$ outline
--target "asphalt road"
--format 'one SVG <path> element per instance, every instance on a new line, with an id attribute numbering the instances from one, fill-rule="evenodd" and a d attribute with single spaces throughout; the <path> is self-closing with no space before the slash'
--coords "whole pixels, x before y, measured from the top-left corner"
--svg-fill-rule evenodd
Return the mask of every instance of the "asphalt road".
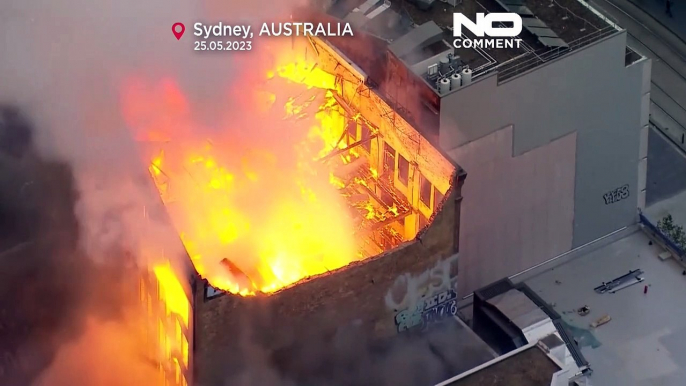
<path id="1" fill-rule="evenodd" d="M 608 17 L 627 30 L 628 34 L 627 42 L 631 48 L 646 56 L 652 60 L 651 99 L 650 111 L 652 119 L 659 128 L 686 151 L 686 143 L 681 143 L 682 137 L 686 135 L 686 43 L 666 27 L 658 20 L 638 7 L 635 2 L 640 1 L 651 4 L 657 0 L 593 0 L 593 4 Z"/>
<path id="2" fill-rule="evenodd" d="M 666 0 L 629 0 L 634 4 L 673 32 L 683 40 L 686 40 L 686 2 L 682 0 L 672 0 L 673 3 L 671 9 L 672 17 L 669 17 L 666 12 Z"/>

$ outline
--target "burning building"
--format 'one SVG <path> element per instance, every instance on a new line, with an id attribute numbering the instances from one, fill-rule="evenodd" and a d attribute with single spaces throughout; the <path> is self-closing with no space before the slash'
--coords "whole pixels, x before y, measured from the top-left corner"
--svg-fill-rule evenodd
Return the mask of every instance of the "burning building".
<path id="1" fill-rule="evenodd" d="M 356 38 L 329 38 L 326 43 L 312 40 L 300 48 L 317 61 L 317 69 L 336 75 L 331 101 L 357 123 L 348 125 L 351 135 L 333 136 L 336 149 L 370 156 L 369 166 L 352 174 L 369 185 L 366 172 L 382 185 L 383 171 L 394 169 L 392 186 L 400 189 L 416 216 L 408 214 L 400 228 L 405 228 L 403 243 L 381 247 L 337 271 L 320 270 L 323 276 L 300 282 L 267 298 L 254 299 L 225 295 L 210 284 L 201 299 L 197 294 L 197 356 L 203 360 L 198 374 L 213 380 L 212 368 L 217 368 L 231 345 L 224 333 L 237 330 L 252 302 L 279 317 L 280 324 L 261 323 L 263 347 L 276 348 L 287 345 L 294 335 L 283 332 L 312 325 L 302 321 L 320 315 L 328 316 L 316 322 L 324 329 L 356 320 L 381 336 L 423 320 L 419 309 L 403 312 L 407 306 L 416 307 L 416 302 L 402 303 L 403 293 L 422 294 L 427 287 L 412 288 L 414 275 L 457 252 L 461 233 L 459 295 L 464 295 L 496 278 L 521 272 L 636 222 L 636 208 L 644 205 L 650 61 L 627 46 L 626 32 L 583 0 L 565 0 L 550 4 L 532 0 L 516 1 L 489 0 L 456 2 L 351 0 L 334 2 L 323 19 L 351 22 Z M 459 12 L 473 19 L 480 12 L 518 12 L 524 23 L 521 47 L 500 49 L 453 47 L 452 13 Z M 451 190 L 443 191 L 444 162 L 424 161 L 431 152 L 447 163 L 463 165 L 475 179 L 461 190 L 462 169 L 448 179 Z M 431 220 L 426 228 L 422 179 L 428 179 L 434 191 L 447 195 L 440 207 L 430 202 Z M 462 227 L 458 202 L 464 192 L 471 204 L 462 210 Z M 441 271 L 440 263 L 425 278 Z M 601 108 L 609 100 L 613 100 L 612 108 Z M 408 188 L 419 180 L 418 191 Z M 425 307 L 435 299 L 426 296 Z M 383 297 L 387 307 L 377 307 Z M 395 314 L 392 324 L 386 314 Z M 342 189 L 350 189 L 344 178 Z"/>
<path id="2" fill-rule="evenodd" d="M 315 64 L 301 75 L 301 80 L 320 70 L 328 78 L 326 111 L 337 117 L 328 128 L 332 144 L 316 161 L 327 165 L 331 180 L 351 212 L 356 255 L 346 264 L 328 266 L 296 277 L 296 281 L 286 281 L 271 296 L 257 298 L 237 296 L 221 291 L 221 283 L 206 282 L 205 291 L 196 292 L 196 364 L 201 383 L 215 384 L 226 375 L 229 359 L 237 344 L 235 334 L 259 328 L 258 345 L 270 351 L 287 348 L 303 330 L 330 331 L 355 323 L 377 338 L 386 337 L 424 325 L 431 319 L 426 316 L 433 311 L 435 319 L 456 312 L 456 282 L 459 241 L 461 189 L 467 173 L 451 162 L 365 83 L 363 76 L 330 45 L 317 39 L 301 39 L 292 49 L 305 60 Z M 232 261 L 224 266 L 255 282 L 254 278 L 238 259 L 229 257 Z M 287 67 L 277 70 L 277 74 L 290 77 Z M 332 223 L 345 219 L 330 217 L 325 220 Z M 312 255 L 310 265 L 322 259 Z M 320 237 L 336 237 L 322 233 Z"/>
<path id="3" fill-rule="evenodd" d="M 315 335 L 329 337 L 345 326 L 378 339 L 416 330 L 457 311 L 458 253 L 464 294 L 494 278 L 514 274 L 631 223 L 645 191 L 645 145 L 649 91 L 649 61 L 626 47 L 626 33 L 581 0 L 557 0 L 553 6 L 534 0 L 482 0 L 430 8 L 434 1 L 374 1 L 334 1 L 329 13 L 354 25 L 356 39 L 291 39 L 271 59 L 249 64 L 257 69 L 231 89 L 231 113 L 221 122 L 198 121 L 182 88 L 174 79 L 131 78 L 122 89 L 123 114 L 142 145 L 143 159 L 166 210 L 146 210 L 146 216 L 169 216 L 199 277 L 186 281 L 185 269 L 166 260 L 164 249 L 144 251 L 154 258 L 149 271 L 132 267 L 128 287 L 146 321 L 140 324 L 141 350 L 163 384 L 222 384 L 256 355 L 239 349 L 249 340 L 252 349 L 270 354 L 269 362 L 283 362 L 293 344 Z M 452 13 L 503 12 L 518 11 L 527 21 L 523 49 L 491 51 L 450 47 Z M 470 206 L 461 210 L 465 173 L 459 162 L 475 177 L 463 193 L 470 192 Z M 212 134 L 211 126 L 241 128 Z M 614 111 L 599 109 L 613 100 Z"/>
<path id="4" fill-rule="evenodd" d="M 74 170 L 66 163 L 46 159 L 36 150 L 34 125 L 21 110 L 13 106 L 0 105 L 0 192 L 3 217 L 0 226 L 0 262 L 2 274 L 0 293 L 0 383 L 11 385 L 49 385 L 82 384 L 87 377 L 89 384 L 168 385 L 184 386 L 192 382 L 192 341 L 191 268 L 161 251 L 147 251 L 150 267 L 126 251 L 114 250 L 114 260 L 104 256 L 89 256 L 79 241 L 83 236 L 75 210 L 78 199 Z M 164 206 L 157 204 L 157 214 L 164 215 Z"/>
<path id="5" fill-rule="evenodd" d="M 153 267 L 151 271 L 145 271 L 141 274 L 133 277 L 139 277 L 138 294 L 140 302 L 140 314 L 144 316 L 144 322 L 140 323 L 141 328 L 139 332 L 144 354 L 154 365 L 158 373 L 159 385 L 180 386 L 193 385 L 192 359 L 193 337 L 193 314 L 191 289 L 188 283 L 192 282 L 192 277 L 185 278 L 170 264 L 160 264 Z"/>
<path id="6" fill-rule="evenodd" d="M 460 232 L 470 255 L 458 263 L 471 273 L 461 281 L 462 293 L 490 276 L 513 274 L 630 223 L 642 198 L 598 201 L 588 198 L 607 183 L 595 184 L 599 170 L 617 176 L 616 169 L 642 192 L 642 137 L 648 61 L 626 47 L 626 33 L 582 1 L 566 0 L 564 9 L 572 9 L 577 18 L 563 18 L 536 1 L 520 7 L 498 1 L 464 1 L 450 9 L 470 16 L 482 11 L 497 12 L 515 7 L 528 24 L 520 47 L 496 50 L 457 48 L 449 45 L 451 12 L 437 8 L 403 7 L 383 1 L 336 1 L 328 13 L 364 32 L 353 38 L 295 39 L 265 63 L 263 76 L 249 79 L 250 87 L 235 87 L 244 95 L 230 125 L 259 128 L 262 143 L 256 143 L 248 130 L 234 132 L 230 138 L 200 136 L 180 87 L 169 79 L 153 86 L 134 81 L 125 89 L 129 126 L 143 129 L 151 175 L 198 274 L 204 281 L 196 287 L 194 302 L 196 371 L 201 382 L 218 383 L 228 373 L 238 334 L 247 329 L 259 329 L 258 346 L 271 352 L 290 346 L 302 330 L 332 331 L 352 323 L 380 338 L 427 324 L 435 314 L 455 313 L 458 288 L 456 280 Z M 559 100 L 548 84 L 557 84 L 571 96 L 592 95 L 598 83 L 589 76 L 564 76 L 587 65 L 586 55 L 600 58 L 608 86 L 602 92 L 631 88 L 616 99 L 633 114 L 596 113 L 588 98 L 578 97 L 579 103 L 557 103 L 558 115 L 521 114 L 531 104 Z M 466 174 L 456 163 L 464 161 L 471 173 L 478 170 L 471 197 L 482 205 L 461 211 L 462 187 Z M 619 138 L 626 139 L 619 158 L 582 150 Z M 162 120 L 142 116 L 140 106 L 156 98 L 158 92 L 164 97 Z M 584 131 L 590 126 L 572 119 L 593 119 L 605 129 Z M 505 192 L 515 194 L 528 205 L 513 206 Z M 631 126 L 635 135 L 614 135 Z M 535 115 L 549 120 L 545 124 L 531 119 Z M 493 241 L 492 229 L 505 236 Z M 461 214 L 471 227 L 460 226 Z M 607 213 L 599 223 L 596 213 Z M 503 254 L 520 256 L 503 260 Z M 501 252 L 483 254 L 496 247 Z M 593 166 L 612 164 L 614 169 Z M 555 80 L 537 81 L 539 76 Z"/>
<path id="7" fill-rule="evenodd" d="M 162 348 L 168 371 L 174 381 L 188 377 L 191 350 L 199 384 L 220 384 L 241 360 L 235 338 L 259 327 L 260 337 L 251 344 L 273 353 L 290 346 L 303 328 L 326 335 L 345 325 L 356 324 L 376 340 L 419 328 L 456 312 L 456 283 L 459 242 L 461 190 L 467 174 L 443 154 L 365 83 L 365 76 L 325 41 L 305 38 L 286 42 L 287 50 L 273 55 L 261 78 L 250 79 L 252 87 L 241 90 L 247 114 L 235 113 L 226 126 L 252 125 L 259 134 L 259 142 L 246 131 L 229 134 L 202 132 L 202 123 L 195 121 L 180 86 L 168 78 L 154 85 L 134 78 L 122 89 L 124 113 L 141 144 L 156 188 L 201 280 L 196 283 L 191 317 L 186 318 L 191 308 L 172 273 L 155 268 L 152 282 L 142 281 L 141 288 L 153 288 L 152 294 L 141 293 L 145 304 L 162 304 L 167 311 L 147 311 L 162 321 L 153 345 Z"/>

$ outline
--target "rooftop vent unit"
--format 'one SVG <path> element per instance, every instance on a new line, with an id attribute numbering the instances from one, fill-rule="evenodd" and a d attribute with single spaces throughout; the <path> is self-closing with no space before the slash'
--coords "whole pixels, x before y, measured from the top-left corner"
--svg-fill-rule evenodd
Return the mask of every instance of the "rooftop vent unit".
<path id="1" fill-rule="evenodd" d="M 448 90 L 455 90 L 462 86 L 471 83 L 471 70 L 461 61 L 459 56 L 455 56 L 449 53 L 447 56 L 442 58 L 436 63 L 430 64 L 426 69 L 425 77 L 428 82 L 436 85 L 436 90 L 441 94 L 446 92 L 445 84 L 450 86 Z"/>
<path id="2" fill-rule="evenodd" d="M 450 59 L 447 57 L 445 58 L 441 58 L 438 64 L 439 73 L 443 76 L 449 76 L 449 73 L 451 73 Z"/>
<path id="3" fill-rule="evenodd" d="M 428 65 L 427 73 L 427 77 L 430 79 L 435 79 L 439 76 L 438 74 L 439 70 L 438 68 L 438 64 L 433 64 L 429 66 Z"/>
<path id="4" fill-rule="evenodd" d="M 441 78 L 438 83 L 438 90 L 441 95 L 448 93 L 451 89 L 451 83 L 450 79 L 446 78 Z"/>
<path id="5" fill-rule="evenodd" d="M 460 74 L 456 72 L 450 77 L 451 86 L 451 90 L 453 90 L 457 89 L 461 86 L 462 82 L 462 78 Z"/>
<path id="6" fill-rule="evenodd" d="M 472 77 L 472 70 L 467 67 L 466 67 L 462 69 L 461 73 L 462 81 L 462 85 L 467 85 L 471 83 Z"/>

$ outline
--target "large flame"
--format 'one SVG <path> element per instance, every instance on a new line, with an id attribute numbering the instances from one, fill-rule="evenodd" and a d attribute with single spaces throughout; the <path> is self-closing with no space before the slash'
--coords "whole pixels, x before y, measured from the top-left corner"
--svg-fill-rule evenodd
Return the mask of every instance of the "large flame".
<path id="1" fill-rule="evenodd" d="M 362 257 L 357 251 L 350 213 L 337 189 L 338 183 L 326 166 L 317 160 L 335 148 L 346 146 L 339 141 L 345 126 L 345 117 L 335 109 L 331 91 L 335 86 L 335 77 L 302 60 L 277 67 L 263 75 L 264 83 L 256 85 L 233 85 L 234 90 L 241 89 L 241 100 L 225 101 L 230 115 L 218 130 L 205 125 L 195 117 L 191 102 L 173 79 L 150 82 L 135 78 L 129 79 L 122 92 L 123 109 L 128 124 L 145 143 L 144 152 L 156 185 L 197 271 L 215 287 L 242 295 L 273 292 L 307 277 L 336 269 Z"/>

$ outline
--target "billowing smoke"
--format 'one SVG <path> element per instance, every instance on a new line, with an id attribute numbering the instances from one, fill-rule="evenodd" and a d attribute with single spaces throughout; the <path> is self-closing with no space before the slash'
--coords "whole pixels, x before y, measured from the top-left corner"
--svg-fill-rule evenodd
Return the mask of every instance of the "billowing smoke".
<path id="1" fill-rule="evenodd" d="M 18 105 L 36 123 L 35 144 L 42 156 L 68 162 L 72 167 L 81 196 L 76 208 L 84 236 L 81 241 L 94 258 L 103 259 L 114 248 L 136 249 L 141 234 L 140 207 L 153 205 L 149 187 L 140 181 L 148 181 L 147 167 L 142 167 L 136 146 L 121 116 L 120 88 L 130 76 L 138 76 L 154 81 L 166 77 L 175 79 L 194 103 L 198 121 L 207 122 L 209 127 L 219 119 L 225 119 L 226 113 L 218 114 L 230 85 L 239 75 L 249 56 L 224 53 L 200 53 L 193 51 L 192 31 L 194 22 L 248 22 L 287 14 L 298 0 L 273 3 L 264 8 L 259 2 L 227 1 L 115 1 L 95 2 L 72 0 L 55 3 L 47 0 L 25 1 L 13 0 L 0 5 L 0 26 L 2 34 L 0 68 L 4 84 L 0 89 L 0 100 Z M 171 24 L 182 21 L 186 26 L 186 38 L 178 42 L 172 35 Z"/>
<path id="2" fill-rule="evenodd" d="M 57 347 L 82 335 L 87 315 L 103 320 L 118 320 L 122 315 L 122 304 L 119 297 L 122 271 L 112 264 L 94 264 L 79 248 L 80 231 L 74 208 L 78 197 L 71 169 L 67 163 L 47 160 L 35 151 L 33 139 L 35 132 L 33 123 L 14 105 L 1 104 L 0 109 L 0 384 L 14 386 L 29 385 L 54 360 Z"/>
<path id="3" fill-rule="evenodd" d="M 343 325 L 334 332 L 323 332 L 318 329 L 316 320 L 309 320 L 308 328 L 294 334 L 289 345 L 275 352 L 261 349 L 259 336 L 263 334 L 260 330 L 245 326 L 243 335 L 237 339 L 235 352 L 228 355 L 227 362 L 231 361 L 235 367 L 223 370 L 225 382 L 210 380 L 207 384 L 227 386 L 256 386 L 260 385 L 281 386 L 310 385 L 337 386 L 431 386 L 493 359 L 492 354 L 471 337 L 462 325 L 450 322 L 438 324 L 421 333 L 408 333 L 385 340 L 379 340 L 369 336 L 361 325 Z"/>
<path id="4" fill-rule="evenodd" d="M 145 209 L 160 203 L 150 184 L 147 167 L 141 163 L 136 145 L 122 118 L 119 94 L 123 80 L 132 75 L 156 79 L 166 76 L 175 78 L 198 106 L 210 106 L 224 95 L 238 71 L 239 59 L 230 55 L 200 55 L 193 51 L 192 24 L 198 22 L 253 20 L 286 14 L 296 1 L 266 2 L 162 0 L 145 1 L 11 0 L 0 3 L 0 220 L 0 384 L 9 386 L 38 385 L 149 385 L 155 383 L 145 375 L 156 368 L 141 361 L 129 328 L 131 320 L 120 292 L 129 282 L 121 276 L 128 257 L 138 261 L 147 257 L 139 255 L 141 236 L 165 248 L 166 258 L 185 254 L 167 222 L 142 221 Z M 171 25 L 176 22 L 186 23 L 186 38 L 178 42 L 171 34 Z M 199 109 L 204 120 L 212 124 L 213 109 Z"/>
<path id="5" fill-rule="evenodd" d="M 255 64 L 248 55 L 216 53 L 201 54 L 193 51 L 192 27 L 194 22 L 253 21 L 287 15 L 304 1 L 182 0 L 117 1 L 63 0 L 6 0 L 0 3 L 0 196 L 0 384 L 11 386 L 84 386 L 155 385 L 158 372 L 154 364 L 146 362 L 132 332 L 141 317 L 130 310 L 122 295 L 130 284 L 124 273 L 129 257 L 141 264 L 150 263 L 140 254 L 141 238 L 165 247 L 166 257 L 172 258 L 186 254 L 166 219 L 142 221 L 146 209 L 159 204 L 138 148 L 121 114 L 120 87 L 132 76 L 153 79 L 174 78 L 192 102 L 197 119 L 209 131 L 228 119 L 223 103 L 233 82 L 244 74 L 242 70 Z M 355 334 L 332 337 L 315 336 L 285 353 L 262 353 L 258 345 L 247 342 L 236 348 L 254 361 L 245 365 L 237 379 L 224 380 L 230 385 L 261 386 L 300 384 L 304 381 L 320 385 L 403 384 L 419 379 L 398 370 L 409 365 L 419 378 L 422 365 L 438 378 L 451 369 L 436 351 L 437 344 L 421 340 L 377 347 Z M 171 24 L 182 21 L 186 26 L 186 37 L 178 42 L 171 34 Z M 405 362 L 417 357 L 413 367 Z"/>

